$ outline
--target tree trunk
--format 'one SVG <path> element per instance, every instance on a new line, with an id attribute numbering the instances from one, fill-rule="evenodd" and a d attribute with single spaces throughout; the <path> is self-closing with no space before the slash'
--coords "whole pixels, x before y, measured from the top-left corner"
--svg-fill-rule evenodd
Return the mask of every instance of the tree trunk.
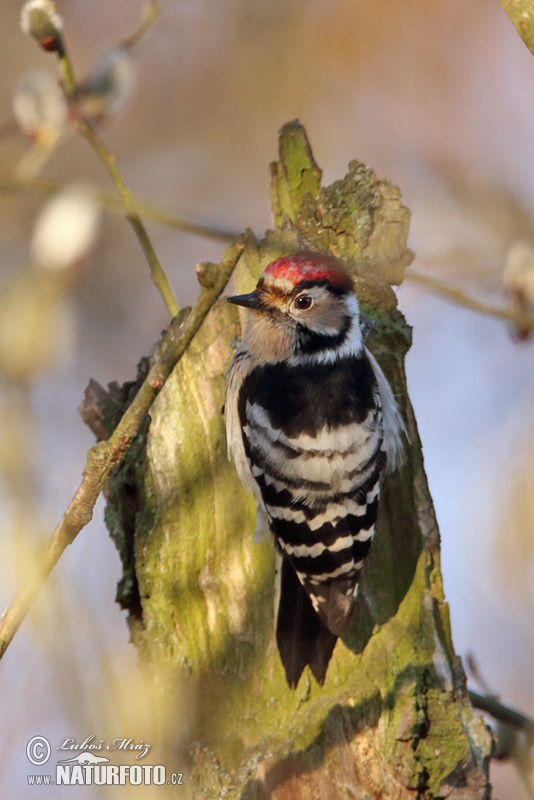
<path id="1" fill-rule="evenodd" d="M 223 418 L 224 378 L 242 323 L 235 306 L 219 301 L 152 407 L 150 425 L 110 483 L 106 517 L 125 564 L 118 599 L 128 610 L 132 640 L 144 665 L 170 706 L 176 684 L 192 698 L 193 722 L 181 739 L 191 757 L 185 776 L 191 798 L 261 800 L 448 798 L 454 800 L 489 797 L 487 770 L 491 739 L 480 717 L 470 707 L 460 660 L 455 656 L 441 578 L 439 533 L 423 467 L 421 444 L 406 387 L 404 359 L 411 342 L 411 330 L 400 313 L 390 283 L 400 283 L 413 255 L 406 247 L 410 211 L 400 203 L 400 192 L 359 162 L 351 162 L 347 177 L 324 189 L 303 128 L 296 121 L 281 128 L 279 161 L 271 166 L 271 195 L 276 229 L 258 243 L 249 231 L 236 270 L 237 292 L 250 292 L 268 262 L 302 246 L 341 257 L 355 276 L 361 309 L 373 322 L 366 342 L 387 374 L 406 423 L 405 461 L 388 479 L 381 500 L 376 537 L 362 575 L 352 629 L 336 646 L 323 688 L 305 671 L 295 692 L 287 687 L 274 640 L 274 548 L 269 538 L 254 545 L 255 506 L 227 458 Z M 176 727 L 183 725 L 177 710 Z"/>

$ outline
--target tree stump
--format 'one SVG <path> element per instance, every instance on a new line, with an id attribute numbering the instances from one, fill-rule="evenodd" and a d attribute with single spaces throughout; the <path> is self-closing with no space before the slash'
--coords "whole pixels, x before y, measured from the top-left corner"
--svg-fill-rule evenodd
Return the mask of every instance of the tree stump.
<path id="1" fill-rule="evenodd" d="M 251 291 L 265 266 L 279 256 L 303 247 L 339 256 L 356 278 L 357 292 L 369 333 L 366 344 L 378 359 L 396 395 L 406 426 L 404 463 L 389 478 L 381 499 L 376 537 L 363 570 L 351 631 L 336 646 L 324 686 L 319 687 L 306 669 L 295 692 L 287 687 L 274 640 L 274 547 L 269 538 L 254 545 L 255 505 L 227 458 L 223 414 L 225 374 L 243 323 L 235 306 L 219 300 L 153 405 L 150 423 L 109 483 L 106 520 L 123 559 L 124 571 L 117 598 L 128 609 L 132 642 L 165 703 L 178 683 L 192 699 L 193 723 L 178 738 L 191 757 L 185 779 L 191 798 L 239 800 L 324 800 L 444 798 L 462 800 L 490 797 L 487 770 L 492 738 L 468 701 L 462 665 L 454 652 L 441 576 L 439 531 L 425 475 L 420 439 L 406 387 L 404 359 L 411 342 L 411 330 L 399 310 L 391 284 L 400 284 L 413 255 L 406 245 L 410 215 L 396 188 L 354 160 L 345 178 L 321 189 L 321 175 L 302 126 L 295 120 L 280 131 L 280 160 L 271 166 L 271 197 L 275 227 L 259 243 L 248 230 L 235 275 L 238 294 Z M 181 786 L 175 796 L 185 797 Z"/>

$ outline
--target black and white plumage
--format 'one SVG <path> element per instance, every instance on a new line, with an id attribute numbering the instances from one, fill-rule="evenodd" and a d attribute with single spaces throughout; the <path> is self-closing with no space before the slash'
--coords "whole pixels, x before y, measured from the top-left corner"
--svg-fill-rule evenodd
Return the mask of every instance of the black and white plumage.
<path id="1" fill-rule="evenodd" d="M 250 309 L 244 336 L 228 371 L 225 411 L 229 452 L 235 462 L 240 478 L 254 493 L 258 507 L 258 527 L 269 525 L 281 557 L 280 592 L 277 619 L 277 643 L 289 686 L 295 687 L 306 664 L 322 684 L 337 639 L 346 629 L 358 587 L 359 576 L 372 542 L 377 514 L 381 474 L 387 462 L 391 467 L 400 448 L 401 421 L 392 392 L 378 363 L 364 346 L 353 282 L 337 259 L 305 251 L 275 260 L 265 269 L 254 292 L 229 299 Z"/>

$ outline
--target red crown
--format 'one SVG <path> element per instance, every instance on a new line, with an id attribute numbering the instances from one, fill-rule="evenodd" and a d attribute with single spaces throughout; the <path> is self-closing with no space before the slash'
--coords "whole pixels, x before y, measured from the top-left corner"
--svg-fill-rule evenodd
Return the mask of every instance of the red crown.
<path id="1" fill-rule="evenodd" d="M 345 270 L 339 260 L 332 256 L 323 255 L 310 251 L 299 251 L 291 255 L 282 257 L 272 262 L 265 270 L 265 274 L 273 277 L 287 280 L 295 286 L 302 281 L 309 281 L 318 282 L 326 280 L 334 285 L 347 291 L 353 290 L 353 283 L 352 279 Z"/>

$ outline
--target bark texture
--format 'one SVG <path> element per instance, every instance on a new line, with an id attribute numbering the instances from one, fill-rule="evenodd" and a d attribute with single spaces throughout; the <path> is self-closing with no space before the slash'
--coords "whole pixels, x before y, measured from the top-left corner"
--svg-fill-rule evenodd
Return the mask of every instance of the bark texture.
<path id="1" fill-rule="evenodd" d="M 391 382 L 406 422 L 405 461 L 389 479 L 381 501 L 376 537 L 363 571 L 352 630 L 336 647 L 324 687 L 319 688 L 306 670 L 295 692 L 287 688 L 274 641 L 274 549 L 269 539 L 254 545 L 255 506 L 227 458 L 223 419 L 224 375 L 241 331 L 237 308 L 221 301 L 215 306 L 153 405 L 150 425 L 109 485 L 107 521 L 125 563 L 118 598 L 128 610 L 133 644 L 163 694 L 184 674 L 195 700 L 194 730 L 189 743 L 191 762 L 186 778 L 191 798 L 244 800 L 430 799 L 469 800 L 488 797 L 487 768 L 491 742 L 482 720 L 470 707 L 461 665 L 454 652 L 440 569 L 439 532 L 427 484 L 416 423 L 406 389 L 404 359 L 411 342 L 411 330 L 400 313 L 390 284 L 400 283 L 413 255 L 406 245 L 410 212 L 401 202 L 399 190 L 358 162 L 351 162 L 347 177 L 321 189 L 321 177 L 302 126 L 295 120 L 280 131 L 280 160 L 271 166 L 271 197 L 276 228 L 258 243 L 249 231 L 235 272 L 238 293 L 251 291 L 264 267 L 277 256 L 304 247 L 340 256 L 356 276 L 360 306 L 370 321 L 367 342 Z"/>
<path id="2" fill-rule="evenodd" d="M 514 25 L 517 32 L 523 40 L 530 52 L 534 54 L 534 4 L 533 0 L 499 0 L 502 7 Z"/>

